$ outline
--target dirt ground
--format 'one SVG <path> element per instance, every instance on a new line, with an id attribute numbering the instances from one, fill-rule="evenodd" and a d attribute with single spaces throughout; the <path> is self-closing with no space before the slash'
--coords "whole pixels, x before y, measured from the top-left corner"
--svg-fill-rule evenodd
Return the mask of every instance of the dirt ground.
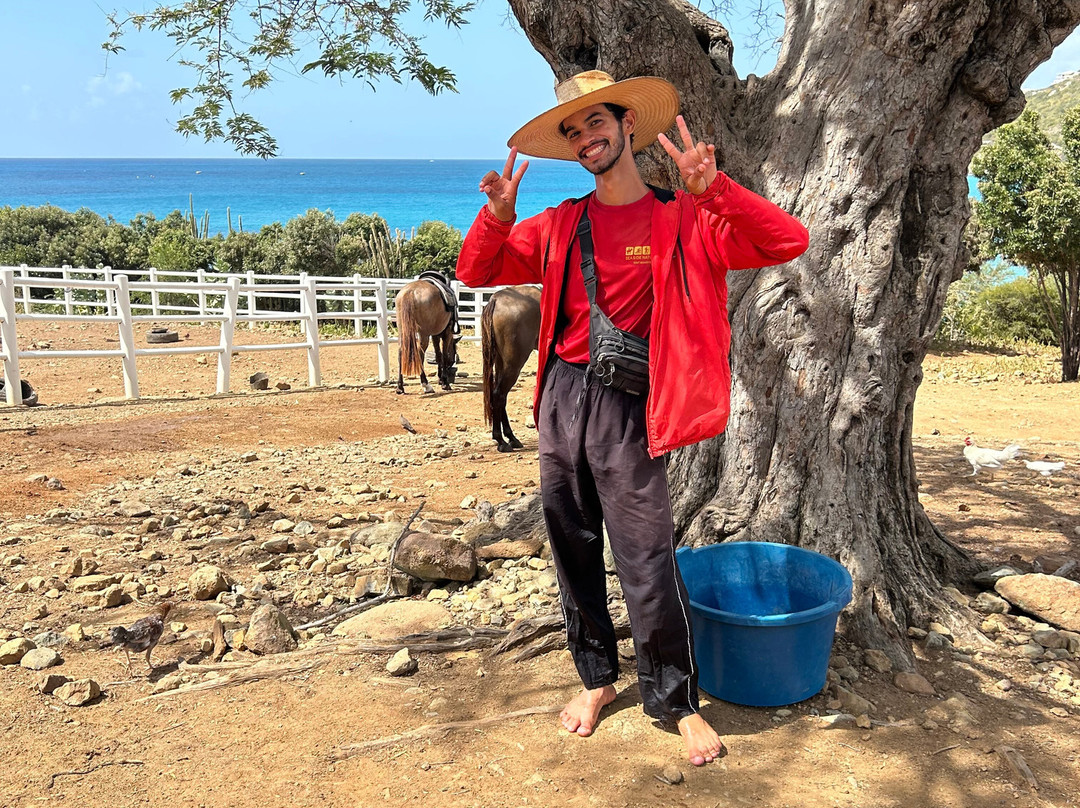
<path id="1" fill-rule="evenodd" d="M 196 654 L 196 641 L 167 636 L 154 654 L 159 670 L 129 678 L 122 657 L 89 641 L 64 650 L 63 675 L 97 679 L 106 693 L 97 703 L 74 709 L 36 691 L 37 674 L 14 666 L 0 673 L 0 805 L 175 806 L 539 805 L 832 806 L 1062 806 L 1080 803 L 1077 737 L 1080 696 L 1043 687 L 1031 662 L 998 645 L 963 654 L 917 650 L 921 670 L 940 696 L 915 696 L 893 688 L 890 676 L 863 667 L 854 689 L 875 703 L 873 728 L 822 728 L 827 698 L 819 695 L 782 714 L 703 698 L 703 714 L 721 731 L 731 751 L 724 760 L 698 770 L 684 763 L 681 740 L 643 716 L 632 673 L 619 681 L 620 696 L 589 740 L 566 735 L 545 712 L 355 752 L 349 746 L 431 724 L 462 721 L 564 703 L 579 686 L 565 650 L 517 663 L 479 651 L 421 655 L 418 674 L 393 679 L 383 670 L 388 656 L 329 649 L 310 670 L 232 687 L 147 699 L 153 682 Z M 372 518 L 405 518 L 423 500 L 425 517 L 468 518 L 460 503 L 468 495 L 498 503 L 534 488 L 538 479 L 530 406 L 534 367 L 511 396 L 510 415 L 526 449 L 510 456 L 496 453 L 482 420 L 478 346 L 464 342 L 457 390 L 424 397 L 413 379 L 403 397 L 376 383 L 377 359 L 372 347 L 326 348 L 321 355 L 325 388 L 306 391 L 306 361 L 301 351 L 238 355 L 232 367 L 235 395 L 214 398 L 215 359 L 190 356 L 138 360 L 144 401 L 123 403 L 119 360 L 27 360 L 22 369 L 46 406 L 0 411 L 0 555 L 21 553 L 26 567 L 0 570 L 0 627 L 16 633 L 129 622 L 148 609 L 138 602 L 92 615 L 69 599 L 14 592 L 11 585 L 32 575 L 48 576 L 82 547 L 49 511 L 92 508 L 102 493 L 199 468 L 209 472 L 185 478 L 190 500 L 248 493 L 284 512 L 320 525 L 344 508 L 331 497 L 337 481 L 348 478 L 393 493 L 373 506 Z M 923 505 L 948 538 L 985 563 L 1080 558 L 1080 387 L 1060 384 L 1052 357 L 965 353 L 928 357 L 915 414 L 915 442 Z M 1065 459 L 1065 472 L 1045 479 L 1015 463 L 994 476 L 971 477 L 960 446 L 969 434 L 985 447 L 1020 442 L 1029 458 Z M 40 347 L 110 347 L 107 329 L 35 322 L 25 330 Z M 926 720 L 956 691 L 972 701 L 970 721 Z M 169 618 L 206 631 L 214 618 L 206 604 L 190 601 Z M 178 581 L 190 573 L 166 533 L 152 545 Z M 1004 745 L 1021 753 L 1039 782 L 1035 791 L 993 750 Z M 260 370 L 293 386 L 286 392 L 246 393 L 248 375 Z M 283 451 L 286 465 L 251 463 L 246 477 L 227 463 L 251 450 L 262 458 Z M 189 344 L 216 344 L 215 329 L 180 328 Z M 271 331 L 244 332 L 237 341 L 285 341 Z M 35 473 L 61 479 L 62 491 L 28 481 Z M 674 786 L 659 779 L 672 764 L 686 776 Z M 458 441 L 451 457 L 436 451 L 447 439 Z M 859 657 L 841 638 L 837 651 Z M 417 430 L 403 432 L 401 415 Z"/>

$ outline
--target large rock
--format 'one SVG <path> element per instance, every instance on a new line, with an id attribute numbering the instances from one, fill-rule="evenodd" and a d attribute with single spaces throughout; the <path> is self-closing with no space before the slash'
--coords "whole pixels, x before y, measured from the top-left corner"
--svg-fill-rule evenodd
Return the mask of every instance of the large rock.
<path id="1" fill-rule="evenodd" d="M 50 648 L 36 648 L 27 652 L 20 661 L 21 668 L 38 671 L 60 664 L 62 660 L 59 654 L 54 650 Z"/>
<path id="2" fill-rule="evenodd" d="M 283 613 L 276 606 L 265 604 L 258 607 L 252 615 L 250 624 L 244 639 L 244 643 L 248 650 L 258 654 L 272 654 L 295 650 L 297 646 L 297 634 Z"/>
<path id="3" fill-rule="evenodd" d="M 67 705 L 72 706 L 82 706 L 101 696 L 101 689 L 97 682 L 91 679 L 81 679 L 67 682 L 54 690 L 53 694 Z"/>
<path id="4" fill-rule="evenodd" d="M 122 577 L 121 575 L 113 574 L 93 574 L 75 578 L 68 583 L 68 588 L 73 592 L 88 592 L 104 590 L 108 586 L 119 583 Z"/>
<path id="5" fill-rule="evenodd" d="M 408 648 L 402 648 L 391 657 L 386 666 L 386 670 L 393 676 L 405 676 L 414 673 L 418 668 L 418 662 L 412 658 Z"/>
<path id="6" fill-rule="evenodd" d="M 997 593 L 1015 606 L 1038 617 L 1047 622 L 1070 631 L 1080 631 L 1080 583 L 1056 576 L 1043 574 L 1026 574 L 1002 578 L 994 585 Z"/>
<path id="7" fill-rule="evenodd" d="M 15 638 L 0 645 L 0 665 L 14 665 L 19 664 L 25 655 L 36 647 L 34 643 L 28 638 Z"/>
<path id="8" fill-rule="evenodd" d="M 897 674 L 894 679 L 894 684 L 898 689 L 914 694 L 931 696 L 936 695 L 936 691 L 930 682 L 919 674 L 910 672 L 902 672 Z"/>
<path id="9" fill-rule="evenodd" d="M 400 570 L 422 580 L 429 581 L 451 580 L 458 581 L 470 581 L 476 576 L 477 560 L 472 547 L 455 539 L 435 534 L 417 532 L 406 536 L 399 545 L 395 559 L 395 567 Z"/>
<path id="10" fill-rule="evenodd" d="M 384 604 L 349 619 L 338 625 L 332 633 L 337 636 L 358 637 L 368 637 L 378 640 L 389 640 L 412 634 L 428 632 L 445 628 L 453 624 L 453 618 L 448 610 L 435 602 L 402 600 Z"/>
<path id="11" fill-rule="evenodd" d="M 189 578 L 188 583 L 190 595 L 197 600 L 210 600 L 220 593 L 228 590 L 230 586 L 227 576 L 220 568 L 210 565 L 203 565 L 196 569 Z"/>
<path id="12" fill-rule="evenodd" d="M 873 712 L 874 708 L 872 703 L 858 694 L 837 685 L 837 698 L 840 703 L 842 711 L 857 716 Z"/>

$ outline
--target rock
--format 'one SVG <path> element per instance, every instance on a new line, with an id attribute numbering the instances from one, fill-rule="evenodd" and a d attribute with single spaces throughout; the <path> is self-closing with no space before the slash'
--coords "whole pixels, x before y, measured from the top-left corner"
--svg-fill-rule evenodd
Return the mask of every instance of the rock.
<path id="1" fill-rule="evenodd" d="M 972 583 L 986 589 L 993 589 L 998 580 L 1005 577 L 1023 574 L 1023 571 L 1012 566 L 1008 565 L 999 565 L 978 573 L 972 577 Z"/>
<path id="2" fill-rule="evenodd" d="M 837 697 L 840 703 L 840 708 L 843 712 L 855 715 L 860 715 L 873 712 L 874 707 L 871 702 L 859 695 L 842 687 L 836 687 Z"/>
<path id="3" fill-rule="evenodd" d="M 919 674 L 908 672 L 900 672 L 894 678 L 894 685 L 899 689 L 913 694 L 933 696 L 937 693 L 929 681 Z"/>
<path id="4" fill-rule="evenodd" d="M 927 635 L 925 639 L 925 647 L 929 650 L 941 650 L 949 648 L 951 644 L 945 636 L 935 631 L 931 630 Z"/>
<path id="5" fill-rule="evenodd" d="M 29 638 L 14 638 L 0 645 L 0 665 L 12 665 L 19 664 L 25 654 L 35 649 L 35 645 Z"/>
<path id="6" fill-rule="evenodd" d="M 928 633 L 925 629 L 913 626 L 908 626 L 907 633 L 908 637 L 917 640 L 924 639 Z"/>
<path id="7" fill-rule="evenodd" d="M 1048 649 L 1062 649 L 1067 648 L 1068 644 L 1067 639 L 1062 632 L 1055 630 L 1043 630 L 1032 633 L 1032 639 L 1042 647 Z"/>
<path id="8" fill-rule="evenodd" d="M 477 500 L 475 496 L 469 495 L 464 498 L 460 504 L 459 508 L 467 510 L 474 508 L 477 504 Z"/>
<path id="9" fill-rule="evenodd" d="M 177 673 L 165 676 L 155 682 L 151 690 L 152 694 L 157 694 L 177 690 L 183 683 L 182 674 Z"/>
<path id="10" fill-rule="evenodd" d="M 833 715 L 820 716 L 818 720 L 820 724 L 823 728 L 835 728 L 852 727 L 856 726 L 857 717 L 853 715 L 845 713 L 831 714 Z"/>
<path id="11" fill-rule="evenodd" d="M 119 582 L 122 576 L 110 574 L 92 574 L 75 578 L 68 583 L 68 588 L 73 592 L 81 592 L 100 591 L 111 585 Z"/>
<path id="12" fill-rule="evenodd" d="M 261 549 L 269 553 L 276 554 L 281 554 L 289 552 L 289 540 L 285 537 L 275 537 L 261 544 Z"/>
<path id="13" fill-rule="evenodd" d="M 61 647 L 68 644 L 70 641 L 68 637 L 51 630 L 42 632 L 32 638 L 36 647 L 41 648 L 50 648 Z"/>
<path id="14" fill-rule="evenodd" d="M 222 592 L 228 591 L 230 584 L 228 578 L 220 568 L 210 565 L 203 565 L 196 569 L 188 579 L 189 592 L 195 600 L 208 600 L 212 599 Z"/>
<path id="15" fill-rule="evenodd" d="M 152 516 L 152 510 L 143 502 L 133 500 L 122 503 L 119 507 L 119 511 L 123 516 L 131 518 L 142 518 Z"/>
<path id="16" fill-rule="evenodd" d="M 469 582 L 476 576 L 477 560 L 474 551 L 469 545 L 446 536 L 420 532 L 407 535 L 399 544 L 394 566 L 398 569 L 422 580 L 431 581 L 451 580 Z"/>
<path id="17" fill-rule="evenodd" d="M 395 521 L 367 526 L 353 531 L 349 538 L 353 546 L 358 544 L 368 547 L 373 547 L 381 545 L 392 545 L 401 534 L 405 524 Z"/>
<path id="18" fill-rule="evenodd" d="M 964 607 L 968 607 L 971 599 L 954 587 L 950 586 L 946 586 L 942 588 L 946 595 L 958 605 Z"/>
<path id="19" fill-rule="evenodd" d="M 74 623 L 64 629 L 64 636 L 65 636 L 74 642 L 81 642 L 86 639 L 86 636 L 81 623 Z"/>
<path id="20" fill-rule="evenodd" d="M 1020 647 L 1020 653 L 1025 657 L 1033 661 L 1040 659 L 1044 656 L 1045 650 L 1041 645 L 1033 642 L 1030 642 Z"/>
<path id="21" fill-rule="evenodd" d="M 1006 678 L 1000 680 L 995 683 L 997 688 L 1004 692 L 1008 692 L 1013 688 L 1013 684 L 1011 680 Z"/>
<path id="22" fill-rule="evenodd" d="M 83 706 L 97 698 L 101 695 L 101 689 L 97 682 L 92 679 L 82 679 L 67 682 L 53 691 L 54 695 L 69 706 Z"/>
<path id="23" fill-rule="evenodd" d="M 386 669 L 392 676 L 404 676 L 414 673 L 418 668 L 418 662 L 410 656 L 408 648 L 402 648 L 390 658 L 386 665 Z"/>
<path id="24" fill-rule="evenodd" d="M 543 543 L 540 539 L 526 539 L 512 540 L 507 539 L 473 547 L 478 559 L 484 561 L 496 559 L 516 559 L 537 556 L 542 551 Z"/>
<path id="25" fill-rule="evenodd" d="M 864 655 L 864 663 L 873 670 L 879 673 L 886 673 L 892 671 L 892 664 L 889 658 L 883 651 L 876 649 L 867 649 Z"/>
<path id="26" fill-rule="evenodd" d="M 866 729 L 872 729 L 872 722 L 868 714 L 863 714 L 858 716 L 856 720 L 856 724 L 859 728 Z"/>
<path id="27" fill-rule="evenodd" d="M 375 572 L 359 575 L 356 578 L 352 591 L 352 596 L 356 598 L 361 599 L 382 594 L 385 590 L 388 582 L 386 573 L 382 571 L 375 571 Z"/>
<path id="28" fill-rule="evenodd" d="M 393 640 L 410 634 L 428 632 L 445 628 L 453 624 L 453 619 L 449 611 L 438 603 L 427 601 L 406 601 L 402 600 L 383 604 L 346 620 L 337 626 L 332 633 L 335 636 L 358 637 L 368 637 L 378 640 Z"/>
<path id="29" fill-rule="evenodd" d="M 662 773 L 657 777 L 665 783 L 673 786 L 682 783 L 684 779 L 684 775 L 680 769 L 673 765 L 669 764 L 663 768 Z"/>
<path id="30" fill-rule="evenodd" d="M 245 636 L 244 643 L 249 650 L 258 654 L 272 654 L 295 650 L 297 646 L 297 635 L 287 618 L 276 606 L 265 604 L 258 607 L 252 615 L 250 625 Z"/>
<path id="31" fill-rule="evenodd" d="M 112 584 L 100 593 L 101 605 L 107 608 L 114 608 L 124 603 L 125 595 L 123 587 L 117 584 Z"/>
<path id="32" fill-rule="evenodd" d="M 929 633 L 937 633 L 951 641 L 954 639 L 953 635 L 950 629 L 943 624 L 936 622 L 931 622 L 929 625 Z"/>
<path id="33" fill-rule="evenodd" d="M 1004 614 L 1008 613 L 1010 608 L 1008 601 L 988 591 L 983 591 L 974 601 L 974 608 L 978 611 L 987 614 Z"/>
<path id="34" fill-rule="evenodd" d="M 27 652 L 20 661 L 20 666 L 26 669 L 38 671 L 46 669 L 60 664 L 62 660 L 59 654 L 54 650 L 50 648 L 36 648 Z"/>
<path id="35" fill-rule="evenodd" d="M 1080 654 L 1080 634 L 1069 631 L 1062 631 L 1061 634 L 1065 639 L 1066 643 L 1066 650 L 1071 654 L 1075 655 Z"/>
<path id="36" fill-rule="evenodd" d="M 46 673 L 37 682 L 37 689 L 43 694 L 51 694 L 62 685 L 72 681 L 66 676 L 55 673 Z"/>
<path id="37" fill-rule="evenodd" d="M 1004 577 L 994 585 L 998 594 L 1017 607 L 1061 628 L 1076 632 L 1080 631 L 1080 583 L 1061 577 L 1037 573 Z"/>
<path id="38" fill-rule="evenodd" d="M 292 531 L 297 524 L 291 520 L 284 518 L 274 521 L 272 527 L 272 531 L 276 533 L 287 533 Z"/>

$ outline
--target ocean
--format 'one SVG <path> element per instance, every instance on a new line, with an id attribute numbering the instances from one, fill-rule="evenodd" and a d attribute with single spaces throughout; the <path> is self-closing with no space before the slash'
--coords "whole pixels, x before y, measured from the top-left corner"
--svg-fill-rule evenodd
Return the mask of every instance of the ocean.
<path id="1" fill-rule="evenodd" d="M 284 222 L 313 208 L 332 212 L 340 222 L 353 212 L 382 215 L 391 228 L 408 232 L 426 220 L 441 220 L 465 232 L 486 200 L 478 190 L 479 179 L 489 170 L 500 170 L 506 158 L 486 160 L 417 160 L 243 159 L 30 159 L 0 158 L 0 207 L 54 205 L 70 211 L 83 207 L 126 224 L 138 213 L 152 213 L 160 219 L 175 209 L 187 213 L 191 196 L 197 220 L 208 211 L 210 233 L 228 232 L 227 210 L 234 228 L 255 231 L 271 222 Z M 593 188 L 592 177 L 577 164 L 532 159 L 519 191 L 518 216 L 530 216 L 569 197 L 581 196 Z"/>

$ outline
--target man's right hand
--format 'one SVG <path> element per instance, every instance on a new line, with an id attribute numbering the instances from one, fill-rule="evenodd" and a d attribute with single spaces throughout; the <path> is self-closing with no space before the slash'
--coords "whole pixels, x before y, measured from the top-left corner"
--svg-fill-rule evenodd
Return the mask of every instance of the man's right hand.
<path id="1" fill-rule="evenodd" d="M 501 175 L 494 170 L 487 173 L 480 182 L 479 190 L 488 197 L 488 209 L 495 217 L 504 222 L 512 221 L 515 216 L 516 200 L 519 184 L 529 164 L 526 160 L 515 173 L 514 166 L 517 155 L 517 148 L 512 148 Z"/>

